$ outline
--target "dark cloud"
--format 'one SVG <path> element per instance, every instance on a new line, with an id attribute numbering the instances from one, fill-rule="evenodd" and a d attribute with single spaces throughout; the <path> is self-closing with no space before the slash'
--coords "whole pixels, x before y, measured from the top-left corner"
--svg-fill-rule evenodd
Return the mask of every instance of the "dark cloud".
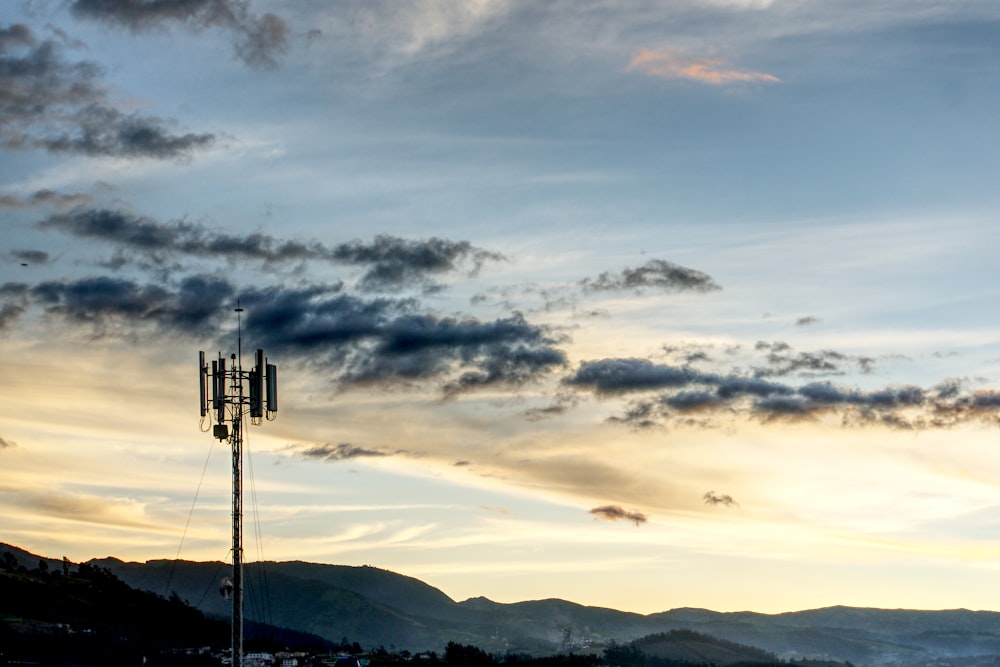
<path id="1" fill-rule="evenodd" d="M 72 193 L 68 194 L 60 193 L 47 189 L 37 191 L 26 197 L 8 194 L 0 195 L 0 208 L 11 209 L 21 209 L 42 206 L 53 206 L 64 208 L 82 205 L 90 200 L 90 196 L 82 193 Z"/>
<path id="2" fill-rule="evenodd" d="M 0 437 L 0 450 L 5 449 L 17 447 L 17 445 L 14 441 L 10 440 Z"/>
<path id="3" fill-rule="evenodd" d="M 75 0 L 71 5 L 72 12 L 79 17 L 97 20 L 113 25 L 123 26 L 135 32 L 151 29 L 160 29 L 176 24 L 198 31 L 210 28 L 220 28 L 234 31 L 237 36 L 234 48 L 238 57 L 251 67 L 274 67 L 277 63 L 276 57 L 287 50 L 288 27 L 284 19 L 270 13 L 257 17 L 249 11 L 247 2 L 239 0 Z"/>
<path id="4" fill-rule="evenodd" d="M 348 443 L 340 443 L 336 445 L 328 444 L 318 445 L 297 449 L 297 454 L 309 458 L 313 458 L 326 461 L 338 461 L 359 458 L 382 457 L 388 454 L 378 450 L 368 449 Z"/>
<path id="5" fill-rule="evenodd" d="M 268 348 L 310 358 L 312 363 L 335 370 L 337 381 L 344 385 L 383 385 L 441 379 L 446 397 L 477 388 L 492 386 L 518 386 L 566 365 L 565 354 L 555 346 L 559 341 L 546 328 L 533 325 L 518 315 L 486 322 L 471 318 L 462 319 L 415 312 L 417 303 L 409 299 L 366 299 L 313 287 L 288 290 L 274 288 L 244 293 L 242 299 L 248 313 L 245 322 L 247 333 Z"/>
<path id="6" fill-rule="evenodd" d="M 807 326 L 818 323 L 820 320 L 813 316 L 805 316 L 799 318 L 795 321 L 796 326 Z"/>
<path id="7" fill-rule="evenodd" d="M 754 371 L 755 376 L 760 377 L 797 375 L 801 377 L 814 377 L 826 375 L 843 375 L 855 368 L 864 373 L 871 373 L 875 363 L 874 358 L 848 355 L 831 350 L 822 350 L 814 352 L 795 352 L 787 343 L 780 341 L 772 342 L 758 341 L 755 346 L 756 351 L 764 353 L 766 366 L 755 366 Z"/>
<path id="8" fill-rule="evenodd" d="M 371 266 L 362 279 L 362 287 L 374 290 L 386 290 L 402 285 L 423 283 L 429 274 L 438 274 L 456 270 L 463 263 L 471 264 L 471 270 L 474 274 L 488 261 L 501 261 L 505 259 L 501 254 L 474 247 L 467 241 L 452 241 L 436 238 L 414 241 L 379 234 L 369 244 L 357 240 L 334 247 L 330 253 L 331 257 L 339 262 Z"/>
<path id="9" fill-rule="evenodd" d="M 0 285 L 0 332 L 7 330 L 25 313 L 29 304 L 28 296 L 30 288 L 27 284 L 10 282 Z"/>
<path id="10" fill-rule="evenodd" d="M 724 406 L 725 398 L 716 392 L 704 391 L 682 391 L 675 394 L 664 397 L 662 402 L 667 407 L 681 413 L 686 413 L 715 410 Z"/>
<path id="11" fill-rule="evenodd" d="M 637 526 L 648 521 L 647 516 L 638 512 L 630 512 L 617 505 L 608 505 L 594 508 L 588 511 L 597 518 L 611 521 L 626 520 L 631 521 Z"/>
<path id="12" fill-rule="evenodd" d="M 10 301 L 0 303 L 0 332 L 7 330 L 25 313 L 26 307 L 22 304 Z"/>
<path id="13" fill-rule="evenodd" d="M 46 264 L 50 261 L 50 257 L 48 253 L 43 251 L 35 250 L 18 249 L 10 251 L 9 256 L 15 260 L 25 264 Z"/>
<path id="14" fill-rule="evenodd" d="M 481 387 L 516 387 L 566 365 L 565 354 L 556 347 L 558 340 L 547 330 L 516 316 L 485 322 L 416 312 L 418 303 L 410 299 L 367 299 L 342 293 L 339 286 L 317 285 L 289 289 L 276 287 L 238 292 L 227 280 L 194 275 L 172 284 L 146 283 L 104 276 L 83 279 L 47 281 L 31 286 L 18 282 L 0 286 L 0 298 L 13 309 L 0 322 L 8 327 L 31 304 L 50 317 L 72 325 L 89 327 L 94 335 L 132 338 L 149 329 L 191 336 L 215 337 L 230 305 L 239 297 L 246 313 L 243 323 L 245 336 L 271 352 L 322 369 L 339 385 L 404 385 L 428 381 L 439 382 L 447 398 Z"/>
<path id="15" fill-rule="evenodd" d="M 739 507 L 739 503 L 733 499 L 733 497 L 727 494 L 717 494 L 713 491 L 709 491 L 704 494 L 703 499 L 705 504 L 713 506 L 721 505 L 727 507 Z"/>
<path id="16" fill-rule="evenodd" d="M 0 297 L 5 298 L 11 298 L 13 297 L 22 298 L 27 296 L 30 290 L 30 286 L 25 283 L 8 282 L 6 283 L 0 284 Z"/>
<path id="17" fill-rule="evenodd" d="M 134 281 L 107 277 L 86 278 L 72 281 L 45 281 L 31 287 L 27 293 L 33 303 L 42 308 L 47 315 L 56 316 L 71 323 L 90 325 L 97 336 L 118 332 L 126 336 L 139 332 L 143 326 L 154 326 L 162 330 L 200 336 L 210 335 L 217 330 L 219 318 L 228 303 L 233 300 L 233 287 L 223 280 L 206 276 L 191 276 L 183 280 L 173 289 L 156 284 L 142 284 Z"/>
<path id="18" fill-rule="evenodd" d="M 125 114 L 116 109 L 98 104 L 92 104 L 77 111 L 73 118 L 75 127 L 68 133 L 56 133 L 36 140 L 34 144 L 53 152 L 79 153 L 91 156 L 146 157 L 161 159 L 187 156 L 196 150 L 210 146 L 214 141 L 214 135 L 189 133 L 181 135 L 172 134 L 168 128 L 169 122 L 157 117 Z"/>
<path id="19" fill-rule="evenodd" d="M 585 291 L 615 291 L 648 288 L 656 288 L 671 292 L 690 291 L 702 292 L 721 289 L 710 276 L 702 272 L 659 259 L 652 259 L 642 266 L 635 268 L 627 268 L 616 274 L 603 272 L 595 279 L 586 278 L 579 283 Z"/>
<path id="20" fill-rule="evenodd" d="M 101 71 L 95 64 L 86 62 L 69 62 L 63 59 L 60 45 L 52 40 L 38 40 L 26 25 L 13 25 L 0 29 L 0 145 L 13 149 L 42 148 L 52 152 L 70 152 L 93 156 L 146 157 L 162 159 L 184 157 L 213 143 L 215 137 L 210 134 L 173 134 L 168 121 L 157 117 L 123 113 L 109 104 L 100 81 Z"/>
<path id="21" fill-rule="evenodd" d="M 8 328 L 29 305 L 42 310 L 47 317 L 75 326 L 89 327 L 94 335 L 132 338 L 149 330 L 215 338 L 229 307 L 238 297 L 246 311 L 243 322 L 245 336 L 275 354 L 318 368 L 339 386 L 404 386 L 430 382 L 438 383 L 447 399 L 475 389 L 497 387 L 516 388 L 566 366 L 565 354 L 558 346 L 563 340 L 546 327 L 534 325 L 518 314 L 485 322 L 471 317 L 446 317 L 420 311 L 417 300 L 396 298 L 366 298 L 344 293 L 339 285 L 255 288 L 240 292 L 224 279 L 195 274 L 175 282 L 145 282 L 104 276 L 70 280 L 50 280 L 33 285 L 11 284 L 0 288 L 0 299 L 10 307 L 2 323 Z M 99 218 L 94 233 L 105 234 L 117 230 L 134 245 L 156 247 L 176 241 L 162 236 L 162 227 L 133 221 L 123 227 L 115 227 L 121 221 Z"/>
<path id="22" fill-rule="evenodd" d="M 245 335 L 270 351 L 329 372 L 331 381 L 344 387 L 406 385 L 428 382 L 439 383 L 447 399 L 478 388 L 521 386 L 566 365 L 565 355 L 557 346 L 562 340 L 548 329 L 532 324 L 519 314 L 486 322 L 474 318 L 444 317 L 420 311 L 416 300 L 396 298 L 365 298 L 343 293 L 340 285 L 311 285 L 292 288 L 274 287 L 248 290 L 239 294 L 226 280 L 194 275 L 175 283 L 148 283 L 104 276 L 74 280 L 45 281 L 30 287 L 19 285 L 0 293 L 8 305 L 0 325 L 8 327 L 23 314 L 29 304 L 41 309 L 48 317 L 91 328 L 94 335 L 132 337 L 149 329 L 214 338 L 226 309 L 238 296 L 247 313 L 244 320 Z M 53 216 L 40 225 L 45 228 L 59 228 L 84 237 L 117 238 L 130 247 L 142 249 L 154 258 L 158 249 L 186 247 L 200 237 L 207 247 L 219 247 L 229 237 L 201 236 L 203 230 L 188 224 L 165 226 L 147 220 L 104 212 L 75 212 Z M 285 252 L 282 244 L 259 238 L 248 247 L 268 250 L 268 257 L 295 255 L 299 250 Z M 227 244 L 231 252 L 247 253 L 247 244 Z"/>
<path id="23" fill-rule="evenodd" d="M 271 68 L 278 65 L 276 55 L 286 53 L 289 28 L 284 19 L 272 13 L 267 13 L 258 17 L 248 17 L 240 27 L 241 37 L 234 45 L 237 56 L 252 68 Z"/>
<path id="24" fill-rule="evenodd" d="M 369 267 L 362 278 L 360 287 L 366 290 L 381 291 L 417 286 L 427 288 L 433 285 L 429 276 L 457 270 L 467 265 L 472 272 L 478 271 L 486 261 L 502 261 L 503 255 L 472 246 L 469 242 L 438 239 L 409 240 L 380 234 L 370 243 L 355 241 L 330 247 L 315 241 L 284 240 L 259 232 L 237 235 L 214 232 L 201 225 L 185 221 L 165 222 L 119 210 L 96 208 L 77 208 L 67 212 L 54 214 L 37 223 L 38 227 L 111 244 L 119 248 L 118 264 L 128 263 L 130 256 L 137 256 L 155 266 L 161 267 L 180 255 L 231 260 L 252 260 L 272 264 L 290 263 L 312 260 Z"/>
<path id="25" fill-rule="evenodd" d="M 817 381 L 798 386 L 746 374 L 701 372 L 688 367 L 654 363 L 644 359 L 624 358 L 581 362 L 575 373 L 563 379 L 564 385 L 606 397 L 634 393 L 657 392 L 655 396 L 631 401 L 621 414 L 610 417 L 609 421 L 640 429 L 654 428 L 668 424 L 708 426 L 717 418 L 742 416 L 764 422 L 812 421 L 829 416 L 839 416 L 845 426 L 879 425 L 899 429 L 945 428 L 970 420 L 1000 424 L 1000 392 L 985 391 L 965 392 L 961 381 L 949 380 L 929 389 L 906 385 L 864 390 L 836 385 L 828 381 Z M 767 349 L 788 350 L 785 344 L 777 344 Z M 700 413 L 699 421 L 692 417 Z"/>
<path id="26" fill-rule="evenodd" d="M 677 344 L 667 344 L 662 346 L 662 350 L 668 357 L 681 363 L 686 366 L 712 361 L 712 357 L 710 353 L 714 346 L 710 344 L 685 342 Z"/>
<path id="27" fill-rule="evenodd" d="M 319 244 L 280 240 L 265 234 L 255 233 L 238 236 L 211 232 L 201 225 L 184 221 L 168 223 L 118 210 L 95 208 L 77 208 L 69 212 L 54 214 L 36 224 L 42 230 L 56 230 L 76 237 L 90 239 L 115 245 L 125 254 L 120 257 L 120 262 L 127 262 L 131 253 L 137 255 L 155 266 L 162 266 L 178 255 L 235 260 L 246 259 L 277 263 L 329 257 L 329 252 Z"/>
<path id="28" fill-rule="evenodd" d="M 654 429 L 662 426 L 663 422 L 670 415 L 661 401 L 644 400 L 646 401 L 635 401 L 628 405 L 621 415 L 613 415 L 607 419 L 608 422 L 622 424 L 636 430 Z"/>
<path id="29" fill-rule="evenodd" d="M 612 358 L 581 363 L 576 373 L 564 379 L 565 384 L 576 387 L 590 389 L 599 394 L 617 394 L 637 391 L 661 389 L 667 387 L 683 387 L 699 381 L 703 374 L 686 367 L 677 367 L 655 364 L 648 360 L 635 358 Z"/>

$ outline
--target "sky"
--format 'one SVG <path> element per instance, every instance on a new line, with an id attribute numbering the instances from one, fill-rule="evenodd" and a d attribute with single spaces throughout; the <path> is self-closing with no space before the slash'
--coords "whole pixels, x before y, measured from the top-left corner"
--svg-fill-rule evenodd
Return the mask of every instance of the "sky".
<path id="1" fill-rule="evenodd" d="M 338 0 L 11 0 L 0 29 L 0 540 L 48 557 L 229 560 L 230 451 L 199 416 L 196 358 L 242 352 L 245 369 L 259 347 L 278 368 L 279 413 L 245 431 L 245 559 L 371 565 L 421 579 L 459 601 L 480 595 L 502 603 L 550 597 L 643 613 L 688 607 L 773 613 L 838 605 L 890 608 L 1000 610 L 1000 316 L 996 270 L 1000 160 L 1000 6 L 992 0 Z"/>

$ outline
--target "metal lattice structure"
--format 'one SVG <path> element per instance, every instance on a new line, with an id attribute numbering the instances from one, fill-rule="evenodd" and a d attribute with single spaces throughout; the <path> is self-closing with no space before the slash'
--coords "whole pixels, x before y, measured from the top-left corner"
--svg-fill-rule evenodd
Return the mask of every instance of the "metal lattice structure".
<path id="1" fill-rule="evenodd" d="M 243 567 L 242 526 L 243 428 L 246 417 L 254 424 L 273 419 L 277 411 L 277 366 L 267 363 L 262 349 L 256 349 L 255 366 L 246 372 L 242 366 L 242 335 L 240 322 L 238 326 L 238 350 L 227 360 L 221 353 L 208 365 L 203 351 L 199 353 L 200 414 L 203 420 L 209 416 L 214 417 L 213 434 L 216 439 L 228 442 L 232 455 L 232 581 L 223 588 L 232 592 L 232 667 L 241 667 L 243 662 Z M 238 319 L 243 311 L 237 304 Z"/>

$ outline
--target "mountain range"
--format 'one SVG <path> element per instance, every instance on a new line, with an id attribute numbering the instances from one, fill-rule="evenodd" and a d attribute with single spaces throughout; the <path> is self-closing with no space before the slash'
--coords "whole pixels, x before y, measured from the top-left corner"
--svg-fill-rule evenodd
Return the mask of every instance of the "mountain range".
<path id="1" fill-rule="evenodd" d="M 361 646 L 396 651 L 439 651 L 450 642 L 476 646 L 492 653 L 600 652 L 603 647 L 625 644 L 658 633 L 686 630 L 760 649 L 787 661 L 799 659 L 845 661 L 860 665 L 1000 664 L 1000 612 L 963 610 L 924 611 L 835 607 L 778 614 L 747 612 L 722 613 L 703 609 L 683 608 L 646 615 L 583 605 L 557 599 L 499 603 L 480 597 L 458 602 L 420 580 L 370 566 L 342 566 L 293 561 L 245 564 L 245 616 L 249 619 L 322 637 L 334 642 L 358 642 Z M 169 597 L 175 594 L 209 616 L 228 617 L 231 604 L 220 592 L 230 566 L 220 562 L 154 560 L 141 563 L 103 557 L 87 563 L 108 570 L 132 587 Z M 0 544 L 0 550 L 37 564 L 40 558 L 13 546 Z M 53 567 L 61 567 L 63 561 L 43 558 Z"/>

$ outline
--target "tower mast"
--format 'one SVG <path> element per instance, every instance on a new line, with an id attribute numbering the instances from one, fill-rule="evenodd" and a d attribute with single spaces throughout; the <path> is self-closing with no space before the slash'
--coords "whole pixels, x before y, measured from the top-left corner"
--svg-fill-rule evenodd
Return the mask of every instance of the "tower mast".
<path id="1" fill-rule="evenodd" d="M 212 411 L 216 422 L 213 428 L 213 436 L 220 441 L 228 441 L 232 456 L 232 578 L 231 663 L 233 667 L 243 667 L 243 606 L 242 485 L 243 462 L 242 453 L 244 416 L 249 415 L 251 423 L 258 424 L 264 419 L 272 420 L 277 412 L 277 373 L 275 365 L 266 363 L 262 348 L 256 350 L 256 364 L 250 372 L 242 369 L 242 331 L 241 314 L 244 310 L 237 301 L 238 334 L 237 353 L 230 356 L 231 363 L 227 372 L 225 359 L 220 352 L 218 358 L 211 362 L 211 368 L 206 364 L 204 352 L 199 352 L 200 413 L 203 419 Z M 206 385 L 210 379 L 212 389 L 210 406 Z"/>

